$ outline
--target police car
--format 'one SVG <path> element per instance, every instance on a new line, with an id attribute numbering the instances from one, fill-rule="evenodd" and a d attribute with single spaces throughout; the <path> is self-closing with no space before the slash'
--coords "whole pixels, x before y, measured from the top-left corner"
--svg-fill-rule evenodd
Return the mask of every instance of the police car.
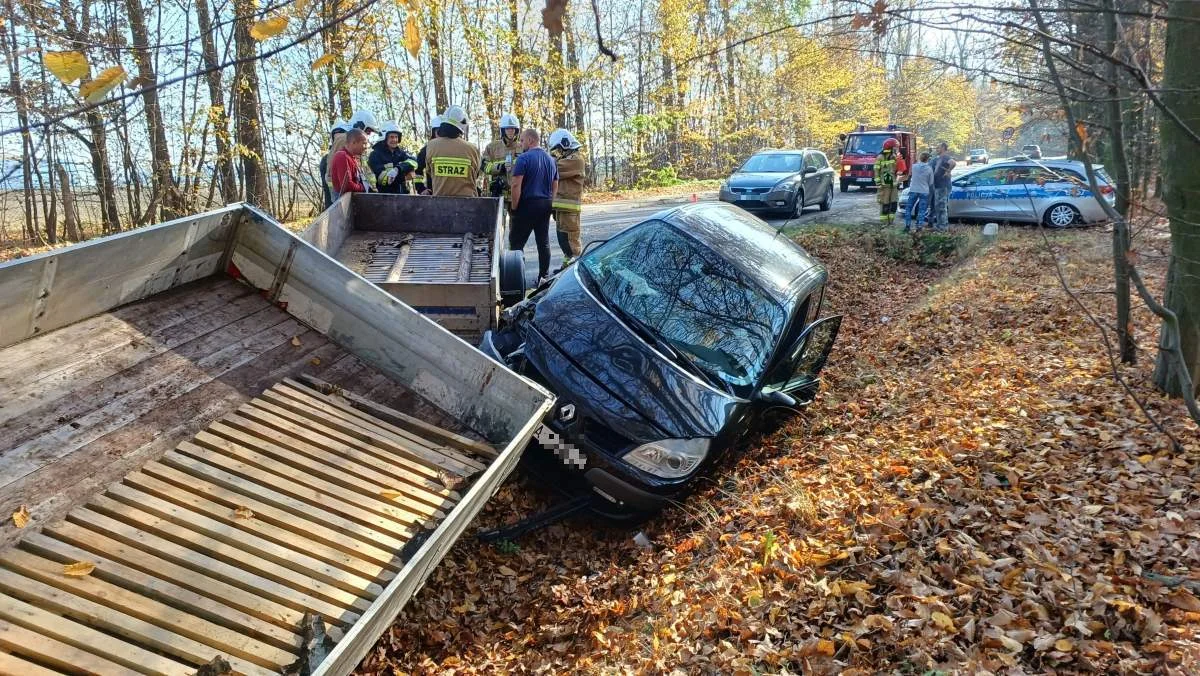
<path id="1" fill-rule="evenodd" d="M 1048 227 L 1059 228 L 1106 221 L 1108 217 L 1089 187 L 1084 163 L 1072 160 L 1033 160 L 1026 158 L 1015 159 L 971 170 L 955 177 L 952 182 L 949 203 L 949 219 L 1041 223 Z M 1115 185 L 1101 165 L 1093 165 L 1102 198 L 1110 205 L 1115 203 Z M 907 208 L 909 191 L 905 190 L 900 197 L 900 214 Z"/>

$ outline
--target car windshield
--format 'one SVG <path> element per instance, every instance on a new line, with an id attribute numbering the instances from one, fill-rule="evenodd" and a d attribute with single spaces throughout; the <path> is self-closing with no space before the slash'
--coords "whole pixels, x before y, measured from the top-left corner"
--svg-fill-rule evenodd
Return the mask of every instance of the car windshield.
<path id="1" fill-rule="evenodd" d="M 972 149 L 974 150 L 970 150 L 971 154 L 978 155 L 986 154 L 986 150 L 984 149 Z"/>
<path id="2" fill-rule="evenodd" d="M 703 245 L 662 221 L 649 221 L 627 231 L 583 256 L 578 264 L 585 276 L 607 305 L 642 324 L 683 355 L 693 365 L 733 387 L 735 393 L 745 395 L 758 381 L 788 318 L 783 307 L 759 288 L 748 275 Z"/>
<path id="3" fill-rule="evenodd" d="M 886 134 L 853 134 L 848 137 L 845 149 L 843 154 L 850 154 L 873 155 L 880 152 L 885 141 L 893 136 Z"/>
<path id="4" fill-rule="evenodd" d="M 802 157 L 797 154 L 755 154 L 738 171 L 745 173 L 795 173 L 800 171 Z"/>

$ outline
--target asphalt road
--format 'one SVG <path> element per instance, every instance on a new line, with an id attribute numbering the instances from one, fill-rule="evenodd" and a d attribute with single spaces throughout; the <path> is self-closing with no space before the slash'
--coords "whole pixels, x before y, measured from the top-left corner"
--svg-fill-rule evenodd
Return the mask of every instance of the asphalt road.
<path id="1" fill-rule="evenodd" d="M 622 202 L 593 205 L 584 205 L 582 220 L 583 238 L 585 245 L 592 240 L 608 239 L 626 228 L 649 218 L 660 211 L 691 202 L 690 197 L 642 202 Z M 858 223 L 878 218 L 878 209 L 874 191 L 864 191 L 853 188 L 847 193 L 835 192 L 832 210 L 822 213 L 816 205 L 808 207 L 800 218 L 787 218 L 764 215 L 764 220 L 774 227 L 801 225 L 811 223 Z M 527 284 L 533 286 L 537 273 L 537 251 L 532 236 L 524 249 Z M 552 220 L 550 234 L 550 244 L 552 255 L 550 268 L 552 272 L 561 266 L 562 258 Z M 699 201 L 716 201 L 715 193 L 698 196 Z"/>

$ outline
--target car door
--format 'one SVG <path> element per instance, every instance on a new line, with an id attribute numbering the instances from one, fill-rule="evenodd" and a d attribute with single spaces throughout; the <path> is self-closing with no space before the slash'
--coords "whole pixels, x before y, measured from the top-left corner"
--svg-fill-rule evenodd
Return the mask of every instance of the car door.
<path id="1" fill-rule="evenodd" d="M 954 218 L 989 219 L 998 218 L 1007 208 L 1008 194 L 1003 188 L 1007 173 L 1004 168 L 996 167 L 971 173 L 952 182 L 950 214 Z"/>
<path id="2" fill-rule="evenodd" d="M 1013 221 L 1036 222 L 1049 190 L 1064 179 L 1052 170 L 1042 167 L 1032 165 L 1027 167 L 1020 167 L 1015 173 L 1014 179 L 1008 189 L 1009 196 L 1008 219 Z"/>
<path id="3" fill-rule="evenodd" d="M 813 160 L 811 152 L 806 152 L 799 156 L 803 158 L 800 164 L 800 181 L 804 186 L 804 205 L 812 204 L 816 193 L 816 167 Z"/>
<path id="4" fill-rule="evenodd" d="M 817 174 L 820 178 L 815 198 L 818 202 L 823 200 L 825 195 L 832 190 L 834 179 L 834 171 L 828 162 L 827 158 L 822 152 L 814 151 L 813 154 L 817 162 L 818 171 Z"/>
<path id="5" fill-rule="evenodd" d="M 766 388 L 792 395 L 800 394 L 809 395 L 814 394 L 819 381 L 820 373 L 836 340 L 840 327 L 842 316 L 836 315 L 820 319 L 807 326 L 766 380 Z"/>

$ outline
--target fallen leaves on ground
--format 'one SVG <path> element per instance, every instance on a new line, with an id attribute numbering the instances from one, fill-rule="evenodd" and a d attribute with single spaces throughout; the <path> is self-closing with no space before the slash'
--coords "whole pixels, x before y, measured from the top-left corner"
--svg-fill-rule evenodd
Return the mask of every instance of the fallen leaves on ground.
<path id="1" fill-rule="evenodd" d="M 1100 317 L 1112 317 L 1110 236 L 1098 230 L 1055 234 L 1049 252 L 1036 232 L 1018 229 L 952 270 L 931 270 L 893 261 L 849 236 L 803 232 L 800 241 L 830 267 L 829 311 L 847 315 L 820 396 L 804 414 L 725 462 L 684 504 L 641 526 L 646 536 L 636 545 L 633 530 L 581 519 L 552 526 L 504 547 L 485 547 L 464 536 L 359 667 L 359 674 L 424 673 L 900 673 L 1187 672 L 1199 664 L 1200 570 L 1199 430 L 1186 419 L 1181 403 L 1158 396 L 1149 384 L 1159 323 L 1143 310 L 1134 317 L 1142 361 L 1121 372 L 1186 448 L 1175 452 L 1113 380 L 1096 331 L 1059 287 L 1053 268 L 1057 258 L 1076 291 Z M 511 522 L 553 502 L 530 478 L 508 482 L 487 506 L 480 527 Z M 1146 262 L 1143 277 L 1162 280 L 1163 269 Z"/>

